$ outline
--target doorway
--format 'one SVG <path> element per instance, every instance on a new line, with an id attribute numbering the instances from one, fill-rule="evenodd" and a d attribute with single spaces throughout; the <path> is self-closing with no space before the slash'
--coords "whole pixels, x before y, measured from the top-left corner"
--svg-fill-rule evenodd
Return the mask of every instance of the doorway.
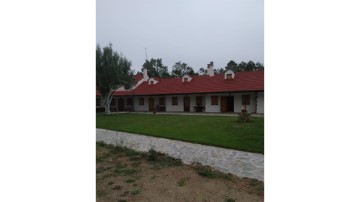
<path id="1" fill-rule="evenodd" d="M 221 105 L 220 109 L 222 109 L 219 111 L 224 112 L 234 112 L 234 96 L 221 96 L 221 101 L 220 105 Z"/>
<path id="2" fill-rule="evenodd" d="M 154 98 L 149 98 L 149 110 L 151 113 L 154 109 Z"/>
<path id="3" fill-rule="evenodd" d="M 190 112 L 190 97 L 185 97 L 183 98 L 184 104 L 184 112 Z"/>

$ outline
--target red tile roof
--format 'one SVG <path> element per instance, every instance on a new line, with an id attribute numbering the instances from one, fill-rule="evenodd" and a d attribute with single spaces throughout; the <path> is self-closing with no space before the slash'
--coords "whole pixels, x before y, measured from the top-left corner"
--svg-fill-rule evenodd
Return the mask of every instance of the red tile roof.
<path id="1" fill-rule="evenodd" d="M 189 82 L 182 82 L 182 78 L 155 79 L 159 81 L 157 84 L 151 85 L 150 86 L 148 82 L 144 82 L 137 87 L 134 91 L 134 95 L 149 95 L 172 94 L 185 94 L 200 93 L 223 92 L 253 91 L 264 91 L 264 71 L 253 71 L 251 72 L 236 72 L 234 79 L 224 79 L 224 74 L 217 74 L 212 77 L 206 76 L 191 76 L 192 80 Z"/>
<path id="2" fill-rule="evenodd" d="M 136 82 L 137 82 L 143 78 L 143 75 L 140 73 L 139 73 L 135 75 L 134 78 Z"/>
<path id="3" fill-rule="evenodd" d="M 191 76 L 192 80 L 189 82 L 182 82 L 182 78 L 165 78 L 167 79 L 153 78 L 159 82 L 157 84 L 151 85 L 147 82 L 141 83 L 137 88 L 132 91 L 129 90 L 125 91 L 115 91 L 114 95 L 118 96 L 133 95 L 153 95 L 176 94 L 185 94 L 204 93 L 227 92 L 252 91 L 264 91 L 264 71 L 252 71 L 250 72 L 235 72 L 235 79 L 224 79 L 224 74 L 217 74 L 212 77 L 206 76 Z M 138 74 L 134 77 L 136 81 L 141 80 L 143 74 Z M 97 91 L 97 96 L 100 93 Z"/>
<path id="4" fill-rule="evenodd" d="M 115 91 L 114 94 L 116 96 L 120 96 L 131 95 L 132 91 L 131 90 L 128 90 L 124 91 Z"/>

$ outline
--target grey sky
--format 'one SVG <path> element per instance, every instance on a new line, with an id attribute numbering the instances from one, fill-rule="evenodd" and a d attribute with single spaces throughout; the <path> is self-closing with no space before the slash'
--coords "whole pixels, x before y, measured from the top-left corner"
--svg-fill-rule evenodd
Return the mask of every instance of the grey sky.
<path id="1" fill-rule="evenodd" d="M 175 62 L 180 61 L 187 63 L 196 71 L 201 67 L 205 68 L 210 61 L 214 61 L 214 68 L 225 67 L 230 60 L 237 62 L 244 61 L 264 62 L 264 0 L 140 0 L 97 0 L 96 10 L 96 33 L 97 43 L 104 47 L 111 41 L 115 50 L 122 53 L 132 62 L 132 68 L 139 72 L 145 60 L 145 48 L 147 48 L 147 58 L 161 58 L 170 71 Z"/>

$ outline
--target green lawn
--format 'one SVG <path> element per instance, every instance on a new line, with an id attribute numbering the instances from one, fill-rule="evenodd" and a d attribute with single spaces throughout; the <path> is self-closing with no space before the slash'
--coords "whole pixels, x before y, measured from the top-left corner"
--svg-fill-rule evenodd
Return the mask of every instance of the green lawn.
<path id="1" fill-rule="evenodd" d="M 133 133 L 179 140 L 196 143 L 234 149 L 259 153 L 264 153 L 264 117 L 252 117 L 252 122 L 240 124 L 236 122 L 236 117 L 210 116 L 169 115 L 159 114 L 137 114 L 127 113 L 125 114 L 115 114 L 111 115 L 97 114 L 96 127 L 106 129 Z"/>

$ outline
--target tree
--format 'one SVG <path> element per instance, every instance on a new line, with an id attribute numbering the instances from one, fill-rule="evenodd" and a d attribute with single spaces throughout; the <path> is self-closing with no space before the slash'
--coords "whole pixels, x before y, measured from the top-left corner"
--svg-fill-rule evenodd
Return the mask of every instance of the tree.
<path id="1" fill-rule="evenodd" d="M 218 69 L 214 69 L 214 73 L 217 74 L 221 74 L 225 73 L 226 70 L 224 68 L 220 68 Z"/>
<path id="2" fill-rule="evenodd" d="M 171 73 L 173 77 L 181 77 L 187 74 L 188 75 L 195 75 L 195 73 L 192 67 L 188 66 L 186 63 L 182 63 L 180 60 L 179 62 L 177 62 L 173 65 L 172 69 L 172 73 Z"/>
<path id="3" fill-rule="evenodd" d="M 105 109 L 105 113 L 110 114 L 110 104 L 115 90 L 121 86 L 126 85 L 132 85 L 134 81 L 133 78 L 133 72 L 130 68 L 131 64 L 131 61 L 127 60 L 125 56 L 120 55 L 115 51 L 113 51 L 111 42 L 109 46 L 105 47 L 101 50 L 99 43 L 96 48 L 96 86 L 100 93 L 102 102 Z"/>
<path id="4" fill-rule="evenodd" d="M 246 63 L 247 62 L 242 61 L 242 62 L 238 64 L 237 69 L 237 71 L 251 71 L 260 70 L 264 70 L 264 65 L 262 63 L 258 62 L 256 64 L 252 61 L 250 59 L 250 61 Z"/>
<path id="5" fill-rule="evenodd" d="M 242 62 L 238 64 L 237 69 L 237 71 L 245 71 L 247 64 L 246 62 L 242 61 Z"/>
<path id="6" fill-rule="evenodd" d="M 262 63 L 257 62 L 255 65 L 255 69 L 258 70 L 264 70 L 264 67 Z"/>
<path id="7" fill-rule="evenodd" d="M 207 74 L 207 70 L 201 67 L 197 73 L 195 74 L 200 75 L 206 75 Z"/>
<path id="8" fill-rule="evenodd" d="M 254 62 L 250 60 L 247 64 L 245 68 L 245 71 L 254 71 L 255 69 L 255 63 Z"/>
<path id="9" fill-rule="evenodd" d="M 168 67 L 163 65 L 161 57 L 156 59 L 152 58 L 150 60 L 146 60 L 143 66 L 142 71 L 145 67 L 147 70 L 148 76 L 151 77 L 169 78 L 171 76 L 168 71 Z"/>
<path id="10" fill-rule="evenodd" d="M 232 60 L 230 60 L 228 64 L 227 62 L 227 67 L 226 65 L 225 70 L 230 70 L 228 69 L 235 71 L 237 70 L 237 65 L 238 67 L 237 63 Z"/>

